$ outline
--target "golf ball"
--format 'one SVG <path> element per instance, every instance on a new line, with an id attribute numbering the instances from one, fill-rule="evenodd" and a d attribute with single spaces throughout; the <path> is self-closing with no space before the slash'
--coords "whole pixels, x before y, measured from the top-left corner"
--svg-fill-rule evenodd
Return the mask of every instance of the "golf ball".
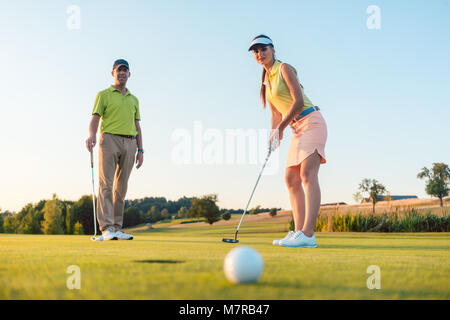
<path id="1" fill-rule="evenodd" d="M 242 283 L 249 283 L 256 282 L 260 277 L 262 275 L 264 264 L 263 260 L 261 256 L 257 251 L 249 247 L 241 246 L 233 249 L 229 252 L 225 258 L 224 265 L 224 272 L 226 276 L 229 281 L 235 284 Z"/>

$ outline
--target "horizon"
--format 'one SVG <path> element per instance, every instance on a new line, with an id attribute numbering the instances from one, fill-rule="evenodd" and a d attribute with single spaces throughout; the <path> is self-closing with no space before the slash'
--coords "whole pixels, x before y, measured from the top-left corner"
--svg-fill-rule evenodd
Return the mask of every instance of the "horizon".
<path id="1" fill-rule="evenodd" d="M 362 197 L 360 202 L 353 203 L 349 203 L 341 201 L 325 203 L 321 203 L 321 206 L 341 205 L 350 206 L 367 205 L 371 205 L 371 202 L 364 201 L 370 198 Z M 440 199 L 438 197 L 430 196 L 429 195 L 425 198 L 421 198 L 414 195 L 388 195 L 394 197 L 402 196 L 403 197 L 416 197 L 414 198 L 394 199 L 390 200 L 391 202 L 409 200 L 420 200 L 433 201 L 437 201 Z M 34 207 L 41 201 L 53 200 L 50 198 L 46 199 L 40 199 L 39 201 L 32 203 L 28 203 L 18 210 L 13 210 L 2 208 L 0 206 L 0 214 L 8 213 L 15 214 L 19 213 L 23 209 L 30 204 Z M 176 199 L 170 199 L 162 196 L 162 197 L 147 196 L 142 198 L 128 199 L 124 200 L 127 202 L 145 199 L 146 198 L 165 198 L 167 202 L 171 201 L 176 202 L 183 198 L 189 198 L 191 197 L 182 196 Z M 65 202 L 76 202 L 80 199 L 85 196 L 92 197 L 92 194 L 85 194 L 76 199 L 64 199 L 60 198 L 56 195 L 58 200 Z M 244 207 L 219 207 L 220 210 L 226 209 L 227 210 L 244 210 Z M 253 204 L 255 205 L 249 206 L 248 211 L 255 208 L 259 205 L 263 209 L 270 209 L 276 207 L 265 207 L 258 204 Z M 389 201 L 380 197 L 384 197 L 387 195 L 380 195 L 377 204 L 383 203 L 387 203 Z M 286 208 L 281 207 L 279 211 L 288 211 L 292 209 Z M 444 196 L 443 200 L 450 199 L 450 196 Z"/>

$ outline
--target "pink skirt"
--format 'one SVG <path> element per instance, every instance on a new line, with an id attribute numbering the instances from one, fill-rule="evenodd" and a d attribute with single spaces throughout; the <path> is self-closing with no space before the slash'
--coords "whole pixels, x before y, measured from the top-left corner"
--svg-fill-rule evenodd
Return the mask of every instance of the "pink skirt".
<path id="1" fill-rule="evenodd" d="M 288 154 L 287 163 L 287 167 L 297 166 L 309 156 L 317 150 L 318 153 L 321 157 L 321 164 L 326 163 L 325 155 L 325 151 L 324 151 L 327 138 L 327 128 L 326 123 L 320 112 L 321 111 L 314 111 L 293 124 L 291 125 L 293 134 Z"/>

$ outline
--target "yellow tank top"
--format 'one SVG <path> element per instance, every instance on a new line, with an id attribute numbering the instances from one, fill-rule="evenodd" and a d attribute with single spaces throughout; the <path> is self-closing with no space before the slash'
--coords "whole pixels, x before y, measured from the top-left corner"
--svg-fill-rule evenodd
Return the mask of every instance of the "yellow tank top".
<path id="1" fill-rule="evenodd" d="M 265 81 L 266 89 L 266 99 L 285 117 L 288 113 L 292 106 L 293 102 L 289 89 L 281 74 L 281 67 L 283 63 L 277 60 L 275 60 L 274 64 L 270 72 L 270 74 L 266 73 Z M 310 107 L 314 106 L 304 92 L 302 87 L 302 93 L 304 102 L 304 106 L 302 111 Z M 296 74 L 298 72 L 293 68 Z"/>

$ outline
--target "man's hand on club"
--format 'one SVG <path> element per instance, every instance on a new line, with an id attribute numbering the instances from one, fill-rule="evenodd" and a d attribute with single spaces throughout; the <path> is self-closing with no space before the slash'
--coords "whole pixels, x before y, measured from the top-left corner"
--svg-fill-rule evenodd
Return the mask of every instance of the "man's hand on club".
<path id="1" fill-rule="evenodd" d="M 86 146 L 89 152 L 92 152 L 94 147 L 95 147 L 96 143 L 96 136 L 94 135 L 95 136 L 90 136 L 86 141 Z"/>

